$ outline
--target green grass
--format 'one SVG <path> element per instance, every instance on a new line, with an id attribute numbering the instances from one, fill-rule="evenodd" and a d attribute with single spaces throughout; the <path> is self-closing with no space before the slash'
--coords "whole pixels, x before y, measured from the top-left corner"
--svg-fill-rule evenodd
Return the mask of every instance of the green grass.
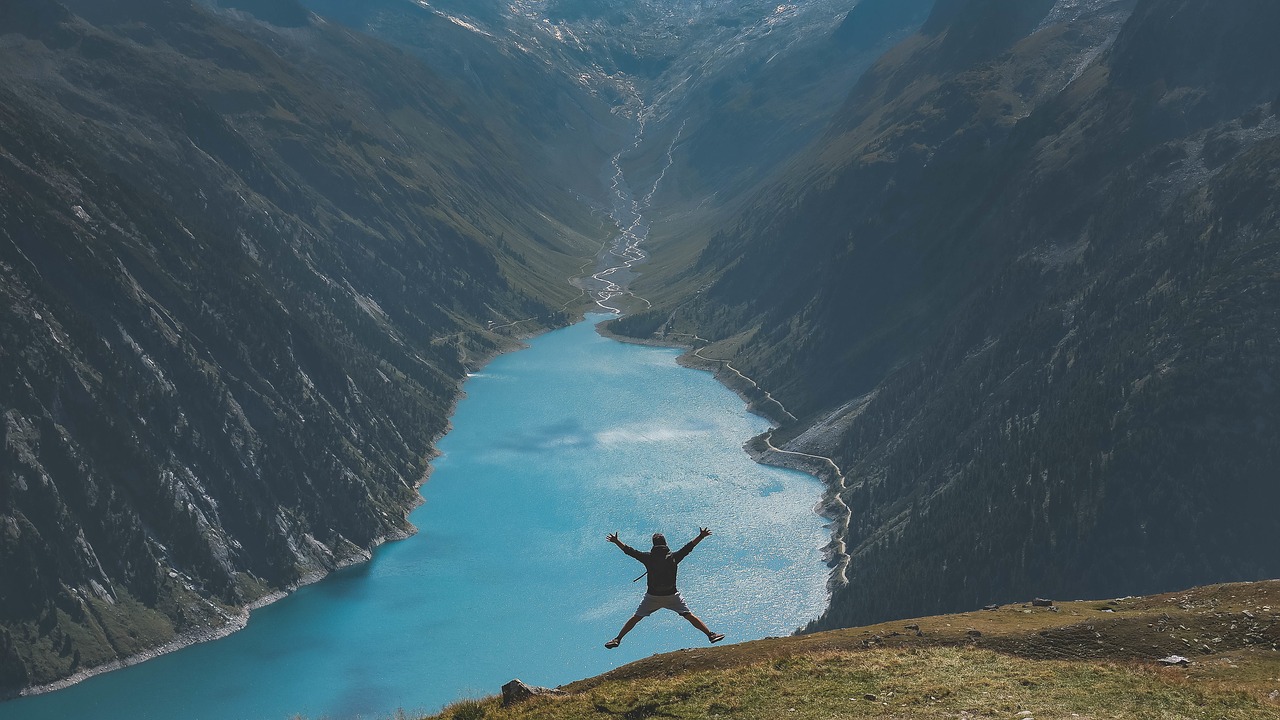
<path id="1" fill-rule="evenodd" d="M 1192 719 L 1236 720 L 1280 717 L 1280 652 L 1276 652 L 1275 612 L 1280 611 L 1280 582 L 1206 587 L 1182 593 L 1114 601 L 1060 603 L 1051 609 L 1010 604 L 997 610 L 943 616 L 659 655 L 565 687 L 567 695 L 545 696 L 504 709 L 499 698 L 469 699 L 450 706 L 434 717 L 443 720 L 575 720 L 581 718 L 719 718 L 821 720 L 833 718 L 948 718 L 970 720 L 993 718 Z M 1184 636 L 1220 637 L 1222 651 L 1189 653 L 1192 665 L 1167 667 L 1154 661 L 1179 646 Z"/>
<path id="2" fill-rule="evenodd" d="M 886 648 L 864 652 L 834 651 L 783 658 L 739 668 L 698 672 L 667 678 L 642 678 L 607 684 L 563 698 L 544 698 L 504 709 L 497 700 L 467 701 L 447 708 L 438 718 L 548 719 L 665 717 L 824 720 L 831 718 L 1162 718 L 1276 718 L 1280 708 L 1249 692 L 1201 687 L 1187 681 L 1182 670 L 1120 663 L 1030 660 L 964 646 L 902 650 Z"/>

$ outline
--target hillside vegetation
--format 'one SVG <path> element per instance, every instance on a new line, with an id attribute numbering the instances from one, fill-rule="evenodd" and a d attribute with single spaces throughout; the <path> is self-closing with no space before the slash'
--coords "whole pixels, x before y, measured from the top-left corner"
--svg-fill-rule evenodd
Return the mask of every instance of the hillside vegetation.
<path id="1" fill-rule="evenodd" d="M 541 696 L 505 708 L 497 697 L 460 702 L 434 717 L 451 720 L 706 718 L 813 719 L 844 718 L 1208 718 L 1238 720 L 1280 717 L 1280 581 L 1212 586 L 1152 597 L 1058 603 L 1050 606 L 1006 605 L 991 610 L 897 621 L 878 625 L 676 652 L 652 657 L 564 687 L 565 695 Z M 1174 655 L 1186 657 L 1188 664 L 1164 665 L 1157 660 Z"/>
<path id="2" fill-rule="evenodd" d="M 594 255 L 607 229 L 530 155 L 525 134 L 403 51 L 314 18 L 292 0 L 231 3 L 234 13 L 180 0 L 89 1 L 15 0 L 0 4 L 0 388 L 5 443 L 0 452 L 0 697 L 174 642 L 209 637 L 239 626 L 249 604 L 363 558 L 380 542 L 412 532 L 407 517 L 467 370 L 516 341 L 496 328 L 530 318 L 523 331 L 567 322 L 581 293 L 564 280 Z"/>
<path id="3" fill-rule="evenodd" d="M 939 1 L 920 31 L 889 50 L 859 81 L 821 139 L 763 185 L 733 222 L 720 224 L 680 290 L 650 311 L 613 323 L 615 332 L 698 344 L 700 357 L 728 362 L 786 407 L 757 396 L 760 408 L 784 424 L 771 440 L 783 450 L 833 458 L 834 466 L 811 463 L 833 483 L 829 507 L 849 562 L 827 613 L 813 627 L 825 629 L 1000 602 L 1038 592 L 1077 596 L 1154 592 L 1210 582 L 1280 575 L 1278 475 L 1280 296 L 1280 80 L 1276 74 L 1280 6 L 1267 1 L 1152 0 L 1079 3 L 1017 0 Z M 798 456 L 764 451 L 765 460 L 796 465 Z"/>

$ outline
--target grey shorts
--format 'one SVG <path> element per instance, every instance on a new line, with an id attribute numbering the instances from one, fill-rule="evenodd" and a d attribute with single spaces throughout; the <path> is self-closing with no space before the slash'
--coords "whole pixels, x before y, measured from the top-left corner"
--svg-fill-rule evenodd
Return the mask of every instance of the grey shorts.
<path id="1" fill-rule="evenodd" d="M 638 617 L 646 617 L 660 609 L 670 609 L 682 615 L 691 614 L 691 611 L 683 599 L 679 592 L 671 595 L 652 595 L 646 593 L 634 614 Z"/>

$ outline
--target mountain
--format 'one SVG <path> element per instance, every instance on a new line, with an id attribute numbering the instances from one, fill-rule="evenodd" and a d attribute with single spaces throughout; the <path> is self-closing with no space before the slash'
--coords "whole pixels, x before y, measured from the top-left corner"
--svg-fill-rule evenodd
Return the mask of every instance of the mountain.
<path id="1" fill-rule="evenodd" d="M 441 68 L 468 98 L 494 99 L 493 116 L 518 118 L 533 131 L 524 137 L 531 147 L 543 148 L 542 161 L 604 212 L 616 212 L 612 195 L 599 193 L 613 184 L 613 154 L 634 198 L 645 207 L 641 233 L 652 224 L 654 235 L 645 240 L 654 261 L 639 282 L 652 289 L 682 282 L 686 257 L 707 238 L 701 233 L 689 243 L 688 226 L 659 220 L 714 211 L 730 214 L 771 169 L 786 162 L 821 132 L 843 97 L 831 88 L 848 88 L 882 51 L 922 24 L 934 0 L 868 0 L 851 7 L 849 0 L 816 0 L 784 5 L 762 0 L 537 2 L 492 3 L 304 0 L 312 10 L 425 58 L 433 68 Z M 593 108 L 604 102 L 624 128 L 600 123 Z M 611 153 L 582 152 L 583 132 Z M 482 54 L 466 49 L 479 44 L 497 50 Z"/>
<path id="2" fill-rule="evenodd" d="M 540 176 L 602 205 L 610 199 L 598 176 L 616 149 L 631 141 L 632 130 L 626 120 L 613 112 L 624 91 L 603 75 L 586 84 L 580 75 L 586 71 L 557 53 L 548 53 L 540 44 L 542 27 L 526 15 L 513 15 L 507 4 L 489 2 L 413 3 L 400 0 L 369 0 L 357 3 L 340 0 L 305 0 L 307 7 L 329 20 L 379 39 L 422 59 L 457 96 L 463 97 L 489 128 L 518 148 L 525 166 L 539 169 Z"/>
<path id="3" fill-rule="evenodd" d="M 686 186 L 679 195 L 723 192 L 726 185 L 747 183 L 766 165 L 783 160 L 813 137 L 840 99 L 828 90 L 832 85 L 849 86 L 893 36 L 918 28 L 933 0 L 917 0 L 901 5 L 884 0 L 861 3 L 850 13 L 848 0 L 817 0 L 785 6 L 763 0 L 686 2 L 666 0 L 612 0 L 494 3 L 409 3 L 393 0 L 352 3 L 335 0 L 305 0 L 314 11 L 428 58 L 432 67 L 446 69 L 471 95 L 502 97 L 501 115 L 518 115 L 537 130 L 533 140 L 552 150 L 545 159 L 554 163 L 577 162 L 597 173 L 609 158 L 584 155 L 573 143 L 585 128 L 576 106 L 584 93 L 611 106 L 616 115 L 630 119 L 645 143 L 623 158 L 634 186 L 661 174 L 673 143 L 680 145 L 670 177 Z M 483 56 L 465 49 L 476 43 L 498 48 Z M 631 137 L 616 137 L 617 150 L 632 144 Z M 476 62 L 486 56 L 499 62 Z"/>
<path id="4" fill-rule="evenodd" d="M 783 425 L 751 445 L 763 460 L 814 470 L 831 481 L 833 598 L 814 630 L 962 609 L 1036 595 L 1110 596 L 1277 575 L 1277 413 L 1280 85 L 1276 75 L 1280 8 L 1268 0 L 819 0 L 781 4 L 752 0 L 440 0 L 433 2 L 306 0 L 11 0 L 0 6 L 0 288 L 5 445 L 0 458 L 0 692 L 9 693 L 239 626 L 246 607 L 363 557 L 379 542 L 411 531 L 405 519 L 465 372 L 524 333 L 566 322 L 583 297 L 567 282 L 614 232 L 609 213 L 626 200 L 654 228 L 647 274 L 634 283 L 655 305 L 612 324 L 615 333 L 698 345 L 688 360 L 714 369 Z M 608 190 L 615 171 L 631 184 L 629 197 Z"/>
<path id="5" fill-rule="evenodd" d="M 847 91 L 886 49 L 921 26 L 934 0 L 868 0 L 854 4 L 844 0 L 811 0 L 787 5 L 770 2 L 617 3 L 628 11 L 612 23 L 599 19 L 561 20 L 560 34 L 584 45 L 587 58 L 596 57 L 594 38 L 621 36 L 614 44 L 646 57 L 656 53 L 668 58 L 641 74 L 624 76 L 634 98 L 627 110 L 634 113 L 642 129 L 639 143 L 621 154 L 618 161 L 633 189 L 643 191 L 648 207 L 650 259 L 633 287 L 646 297 L 694 290 L 701 282 L 688 269 L 713 232 L 755 202 L 753 191 L 817 138 L 840 107 Z M 591 67 L 609 68 L 608 57 L 592 60 Z"/>
<path id="6" fill-rule="evenodd" d="M 405 519 L 466 370 L 514 342 L 508 335 L 563 323 L 583 297 L 569 282 L 612 229 L 610 177 L 614 157 L 651 201 L 668 169 L 686 179 L 670 193 L 681 202 L 699 202 L 708 193 L 739 197 L 762 167 L 776 165 L 816 135 L 840 102 L 823 84 L 849 84 L 889 42 L 923 23 L 925 3 L 887 12 L 874 0 L 853 14 L 843 0 L 819 0 L 788 8 L 765 2 L 538 3 L 293 0 L 16 0 L 3 8 L 0 91 L 1 246 L 6 434 L 0 502 L 0 693 L 13 693 L 176 644 L 226 633 L 244 622 L 244 609 L 363 557 L 382 540 L 412 532 Z"/>
<path id="7" fill-rule="evenodd" d="M 715 18 L 728 29 L 722 38 L 712 34 L 659 78 L 658 86 L 673 89 L 653 107 L 657 132 L 669 134 L 680 150 L 673 157 L 666 202 L 700 204 L 709 197 L 715 205 L 731 204 L 815 139 L 839 107 L 843 93 L 831 89 L 851 87 L 880 54 L 920 26 L 934 0 L 864 0 L 848 10 L 849 2 L 815 2 L 790 5 L 767 3 L 751 17 L 738 6 L 739 16 Z M 661 166 L 668 143 L 651 145 L 651 164 Z"/>
<path id="8" fill-rule="evenodd" d="M 8 694 L 164 646 L 227 632 L 243 622 L 245 607 L 367 556 L 378 543 L 413 531 L 406 519 L 467 369 L 516 342 L 494 328 L 528 318 L 523 331 L 564 323 L 580 293 L 563 280 L 594 254 L 607 229 L 511 127 L 417 58 L 319 18 L 291 0 L 227 0 L 206 6 L 178 0 L 115 2 L 14 0 L 0 7 L 0 338 L 4 447 L 0 454 L 0 689 Z"/>
<path id="9" fill-rule="evenodd" d="M 782 408 L 749 386 L 761 409 L 786 422 L 770 440 L 785 451 L 833 458 L 836 467 L 755 444 L 766 460 L 823 471 L 834 485 L 828 508 L 837 523 L 832 559 L 840 567 L 830 610 L 813 627 L 828 628 L 965 608 L 1038 594 L 1078 597 L 1153 592 L 1199 583 L 1276 577 L 1280 564 L 1270 548 L 1280 523 L 1269 509 L 1280 499 L 1275 442 L 1280 242 L 1277 221 L 1280 84 L 1275 74 L 1280 8 L 1258 0 L 1224 6 L 1204 0 L 1113 2 L 940 0 L 919 31 L 887 52 L 859 81 L 822 136 L 760 189 L 732 221 L 715 226 L 685 286 L 649 311 L 613 324 L 616 332 L 703 342 L 698 357 L 726 362 L 769 392 Z"/>

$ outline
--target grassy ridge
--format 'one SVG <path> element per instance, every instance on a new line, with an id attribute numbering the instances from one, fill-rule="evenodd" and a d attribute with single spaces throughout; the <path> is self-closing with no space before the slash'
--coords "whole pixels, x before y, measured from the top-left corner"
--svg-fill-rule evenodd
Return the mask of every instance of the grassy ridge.
<path id="1" fill-rule="evenodd" d="M 462 701 L 435 717 L 507 720 L 542 718 L 873 718 L 1083 717 L 1088 718 L 1280 718 L 1280 581 L 1221 585 L 1150 597 L 1060 603 L 1048 608 L 1014 604 L 992 610 L 899 621 L 872 626 L 661 654 L 564 687 L 567 695 L 542 697 L 504 709 L 498 698 Z M 1189 666 L 1162 666 L 1156 660 L 1175 653 L 1190 658 Z"/>

